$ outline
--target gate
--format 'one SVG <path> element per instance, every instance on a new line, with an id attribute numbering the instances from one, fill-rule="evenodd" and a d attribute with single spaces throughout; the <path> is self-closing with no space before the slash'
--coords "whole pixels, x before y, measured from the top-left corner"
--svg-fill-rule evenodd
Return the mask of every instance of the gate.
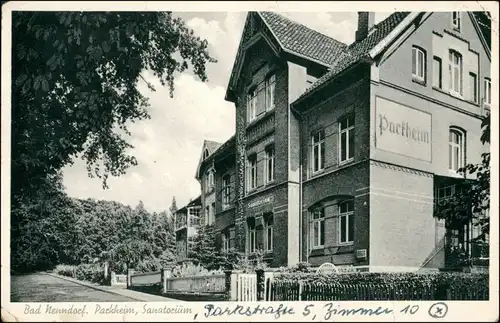
<path id="1" fill-rule="evenodd" d="M 238 301 L 243 301 L 248 302 L 257 301 L 257 275 L 254 273 L 238 273 L 237 276 L 237 285 L 236 287 L 237 291 L 236 295 Z"/>

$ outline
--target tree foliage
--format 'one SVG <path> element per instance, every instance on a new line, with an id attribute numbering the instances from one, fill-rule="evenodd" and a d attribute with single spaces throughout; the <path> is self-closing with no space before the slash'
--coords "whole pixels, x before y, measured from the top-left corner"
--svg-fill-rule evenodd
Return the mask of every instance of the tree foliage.
<path id="1" fill-rule="evenodd" d="M 490 152 L 482 153 L 482 160 L 480 164 L 468 164 L 457 171 L 465 177 L 460 181 L 459 188 L 450 198 L 440 200 L 435 210 L 434 216 L 440 219 L 444 219 L 447 223 L 452 225 L 461 226 L 471 222 L 476 226 L 480 227 L 481 234 L 475 239 L 479 242 L 485 243 L 489 234 L 490 226 L 489 207 L 490 209 Z M 481 140 L 483 144 L 490 144 L 490 134 L 491 116 L 487 115 L 483 120 L 481 125 L 482 129 L 482 133 Z"/>
<path id="2" fill-rule="evenodd" d="M 189 68 L 203 81 L 207 81 L 206 64 L 215 61 L 207 52 L 207 42 L 195 36 L 181 19 L 174 18 L 170 12 L 18 12 L 13 12 L 12 61 L 12 194 L 16 201 L 24 195 L 29 195 L 45 182 L 46 176 L 55 174 L 80 154 L 86 162 L 89 175 L 101 178 L 105 187 L 108 175 L 117 176 L 123 174 L 128 167 L 137 163 L 135 158 L 127 153 L 131 146 L 125 139 L 128 123 L 148 118 L 148 99 L 141 94 L 138 88 L 138 80 L 144 79 L 141 73 L 146 70 L 151 72 L 160 80 L 161 84 L 169 87 L 171 97 L 174 90 L 174 77 Z M 148 81 L 148 86 L 155 90 Z"/>
<path id="3" fill-rule="evenodd" d="M 50 269 L 59 264 L 75 265 L 109 262 L 110 268 L 118 273 L 124 273 L 127 268 L 137 268 L 144 271 L 158 270 L 162 267 L 172 266 L 176 263 L 175 250 L 174 227 L 166 212 L 154 213 L 148 212 L 141 202 L 135 209 L 117 202 L 70 198 L 63 193 L 58 185 L 61 177 L 54 177 L 52 186 L 47 185 L 47 190 L 41 193 L 37 201 L 30 204 L 24 204 L 12 211 L 18 220 L 17 225 L 13 226 L 13 236 L 11 248 L 11 267 L 16 271 L 23 272 Z"/>

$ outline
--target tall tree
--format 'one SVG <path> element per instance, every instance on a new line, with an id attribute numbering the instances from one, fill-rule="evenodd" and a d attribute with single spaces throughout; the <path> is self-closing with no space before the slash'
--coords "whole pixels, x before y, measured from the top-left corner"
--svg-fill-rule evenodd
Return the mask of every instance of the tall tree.
<path id="1" fill-rule="evenodd" d="M 173 97 L 175 75 L 190 68 L 203 81 L 207 81 L 206 64 L 215 61 L 207 51 L 207 42 L 195 36 L 181 19 L 173 17 L 170 12 L 27 12 L 15 11 L 12 15 L 12 164 L 11 169 L 13 204 L 23 195 L 29 195 L 42 185 L 47 175 L 54 174 L 72 161 L 73 157 L 80 155 L 86 162 L 89 175 L 101 178 L 104 186 L 109 175 L 116 176 L 123 174 L 128 167 L 137 163 L 135 158 L 127 153 L 131 146 L 126 140 L 128 123 L 148 118 L 148 99 L 138 91 L 138 82 L 141 78 L 153 89 L 141 73 L 146 70 L 151 71 L 160 81 L 163 86 L 167 84 Z"/>

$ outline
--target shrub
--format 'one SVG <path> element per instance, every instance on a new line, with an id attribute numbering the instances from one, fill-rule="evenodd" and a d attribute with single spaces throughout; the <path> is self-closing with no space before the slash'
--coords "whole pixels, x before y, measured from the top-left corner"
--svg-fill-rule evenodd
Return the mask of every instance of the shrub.
<path id="1" fill-rule="evenodd" d="M 97 264 L 81 264 L 77 266 L 75 273 L 75 278 L 79 280 L 92 282 L 94 283 L 103 284 L 105 283 L 104 274 L 104 266 Z"/>
<path id="2" fill-rule="evenodd" d="M 217 270 L 208 270 L 199 264 L 196 265 L 192 263 L 183 263 L 183 264 L 175 267 L 172 271 L 172 277 L 179 277 L 200 276 L 204 276 L 211 275 L 222 274 L 225 272 L 221 269 Z"/>
<path id="3" fill-rule="evenodd" d="M 64 276 L 73 277 L 73 279 L 76 275 L 76 272 L 77 266 L 71 265 L 57 265 L 54 270 L 54 273 Z"/>
<path id="4" fill-rule="evenodd" d="M 442 272 L 422 273 L 416 272 L 394 273 L 367 273 L 361 272 L 345 274 L 324 274 L 297 272 L 286 272 L 282 271 L 279 275 L 275 276 L 275 281 L 293 284 L 297 284 L 300 280 L 304 283 L 312 283 L 320 285 L 358 285 L 381 286 L 389 286 L 397 292 L 401 292 L 408 289 L 417 290 L 430 289 L 434 291 L 436 299 L 445 299 L 447 290 L 467 294 L 469 286 L 475 286 L 476 291 L 488 294 L 489 286 L 489 273 L 483 273 Z"/>

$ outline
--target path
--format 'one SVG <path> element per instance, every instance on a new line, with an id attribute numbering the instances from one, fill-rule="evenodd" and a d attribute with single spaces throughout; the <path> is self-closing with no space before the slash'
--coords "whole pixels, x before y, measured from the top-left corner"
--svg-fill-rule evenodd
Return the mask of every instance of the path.
<path id="1" fill-rule="evenodd" d="M 51 274 L 41 273 L 11 276 L 11 302 L 134 302 L 141 301 L 145 302 L 156 301 L 176 301 L 159 296 L 151 295 L 121 288 L 114 288 L 106 286 L 93 286 L 90 284 L 76 281 L 70 278 L 62 277 L 58 277 Z"/>

